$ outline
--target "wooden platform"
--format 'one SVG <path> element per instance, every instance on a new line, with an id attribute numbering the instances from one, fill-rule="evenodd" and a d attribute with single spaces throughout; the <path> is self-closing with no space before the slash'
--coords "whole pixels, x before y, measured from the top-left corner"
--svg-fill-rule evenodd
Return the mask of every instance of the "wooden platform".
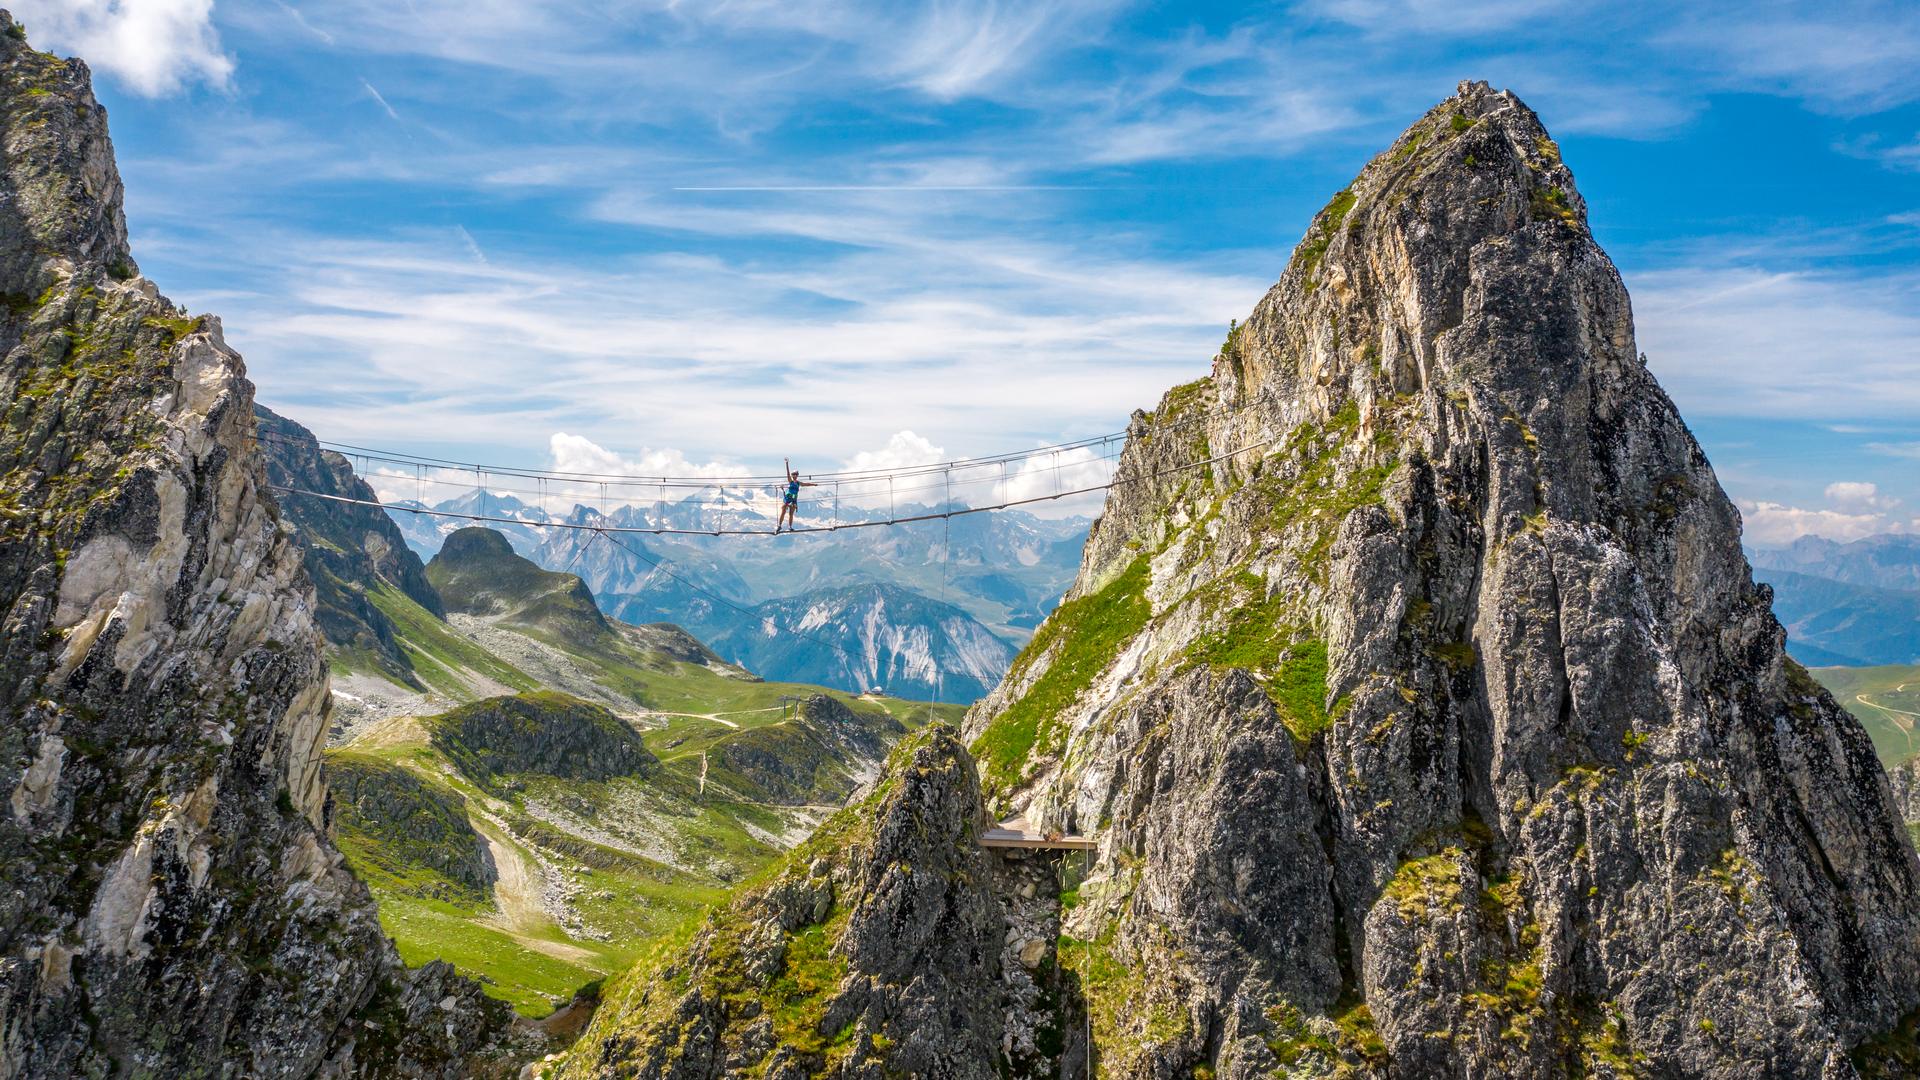
<path id="1" fill-rule="evenodd" d="M 1094 850 L 1098 844 L 1092 839 L 1077 835 L 1047 834 L 1033 829 L 1022 819 L 1016 818 L 985 830 L 980 837 L 980 846 L 988 848 L 1008 848 L 1038 850 Z"/>

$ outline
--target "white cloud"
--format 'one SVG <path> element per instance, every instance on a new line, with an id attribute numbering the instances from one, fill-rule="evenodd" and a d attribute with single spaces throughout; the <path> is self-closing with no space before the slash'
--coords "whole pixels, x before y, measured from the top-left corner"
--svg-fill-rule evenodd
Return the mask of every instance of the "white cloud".
<path id="1" fill-rule="evenodd" d="M 902 430 L 891 436 L 885 446 L 877 450 L 862 450 L 844 461 L 841 471 L 856 472 L 890 470 L 937 463 L 945 460 L 945 450 L 910 430 Z"/>
<path id="2" fill-rule="evenodd" d="M 142 96 L 157 97 L 177 92 L 196 81 L 224 90 L 229 85 L 236 63 L 224 52 L 213 22 L 213 0 L 11 0 L 10 9 L 25 24 L 36 47 L 57 52 L 72 52 Z"/>
<path id="3" fill-rule="evenodd" d="M 1875 111 L 1915 100 L 1920 94 L 1912 73 L 1920 63 L 1920 10 L 1909 4 L 1889 4 L 1865 0 L 1837 0 L 1808 7 L 1781 2 L 1732 8 L 1713 5 L 1677 18 L 1675 29 L 1661 38 L 1693 56 L 1723 84 L 1743 89 L 1792 94 L 1833 112 L 1852 113 Z"/>
<path id="4" fill-rule="evenodd" d="M 402 118 L 382 94 L 364 77 L 359 80 L 367 94 L 386 114 L 390 119 L 397 123 L 403 123 Z"/>
<path id="5" fill-rule="evenodd" d="M 1877 455 L 1920 460 L 1920 442 L 1873 442 L 1865 445 L 1866 450 Z"/>
<path id="6" fill-rule="evenodd" d="M 1920 281 L 1912 275 L 1879 271 L 1854 275 L 1701 265 L 1632 274 L 1639 344 L 1662 381 L 1687 415 L 1756 416 L 1803 420 L 1907 419 L 1920 412 L 1920 310 L 1913 303 Z"/>
<path id="7" fill-rule="evenodd" d="M 1880 533 L 1912 531 L 1914 523 L 1900 521 L 1882 513 L 1848 513 L 1844 511 L 1800 508 L 1762 500 L 1742 500 L 1739 504 L 1744 523 L 1745 539 L 1749 542 L 1764 545 L 1784 544 L 1804 535 L 1812 534 L 1835 540 L 1853 540 Z"/>
<path id="8" fill-rule="evenodd" d="M 879 201 L 840 217 L 821 211 L 687 205 L 676 220 L 706 235 L 825 236 L 839 232 L 838 253 L 767 243 L 740 257 L 663 253 L 642 257 L 543 259 L 493 246 L 479 263 L 457 230 L 434 230 L 391 243 L 346 243 L 293 234 L 262 245 L 255 293 L 224 297 L 221 313 L 269 403 L 280 402 L 326 437 L 375 445 L 484 439 L 522 457 L 589 453 L 549 442 L 554 431 L 607 448 L 645 443 L 679 448 L 699 461 L 743 462 L 764 474 L 790 454 L 803 470 L 832 462 L 905 461 L 931 453 L 961 457 L 1120 429 L 1128 413 L 1203 371 L 1227 320 L 1248 310 L 1266 288 L 1266 275 L 1229 276 L 1218 253 L 1200 265 L 1131 257 L 1065 242 L 975 235 L 971 217 Z M 628 472 L 685 471 L 638 460 L 629 450 L 617 455 Z M 230 249 L 181 245 L 187 256 L 228 259 Z M 937 283 L 924 278 L 928 265 L 943 268 Z"/>
<path id="9" fill-rule="evenodd" d="M 557 473 L 616 475 L 631 477 L 723 478 L 741 476 L 746 470 L 738 465 L 720 461 L 694 462 L 681 450 L 671 448 L 653 449 L 643 448 L 637 457 L 626 457 L 605 448 L 585 437 L 557 431 L 549 439 L 551 467 Z"/>
<path id="10" fill-rule="evenodd" d="M 1049 497 L 1063 493 L 1099 487 L 1108 483 L 1114 476 L 1114 456 L 1122 446 L 1117 440 L 1110 448 L 1082 447 L 1026 458 L 1019 469 L 1004 486 L 1005 498 L 1012 501 Z"/>
<path id="11" fill-rule="evenodd" d="M 1011 72 L 1027 66 L 1038 54 L 1056 49 L 1079 34 L 1081 24 L 1093 20 L 1113 5 L 1081 3 L 1033 3 L 1022 0 L 935 0 L 921 15 L 915 26 L 894 40 L 892 68 L 904 81 L 943 101 L 987 90 Z"/>
<path id="12" fill-rule="evenodd" d="M 1877 484 L 1869 482 L 1835 482 L 1826 487 L 1824 493 L 1828 500 L 1842 511 L 1865 512 L 1886 510 L 1898 505 L 1900 499 L 1880 495 Z"/>

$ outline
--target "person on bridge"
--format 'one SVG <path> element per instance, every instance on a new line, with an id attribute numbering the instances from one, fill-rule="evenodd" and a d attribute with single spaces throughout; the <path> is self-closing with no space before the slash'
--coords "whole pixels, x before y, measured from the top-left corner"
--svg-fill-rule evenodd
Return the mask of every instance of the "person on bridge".
<path id="1" fill-rule="evenodd" d="M 789 530 L 793 529 L 799 491 L 802 487 L 819 485 L 801 480 L 798 472 L 792 469 L 790 459 L 785 459 L 788 480 L 783 502 L 776 524 L 776 534 L 780 532 L 783 526 Z"/>

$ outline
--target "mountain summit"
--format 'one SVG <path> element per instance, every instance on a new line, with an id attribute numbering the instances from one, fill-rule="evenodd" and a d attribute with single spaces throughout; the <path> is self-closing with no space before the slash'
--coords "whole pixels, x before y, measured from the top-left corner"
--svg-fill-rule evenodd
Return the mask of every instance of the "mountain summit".
<path id="1" fill-rule="evenodd" d="M 0 349 L 0 393 L 8 404 L 0 429 L 0 674 L 6 717 L 0 728 L 0 967 L 0 1076 L 453 1076 L 505 1018 L 444 963 L 408 972 L 376 921 L 373 900 L 334 848 L 321 758 L 326 685 L 312 582 L 267 490 L 248 381 L 216 318 L 191 316 L 166 301 L 130 260 L 112 145 L 85 66 L 31 50 L 20 27 L 0 11 Z"/>
<path id="2" fill-rule="evenodd" d="M 1864 732 L 1782 652 L 1782 631 L 1741 554 L 1739 520 L 1696 442 L 1636 351 L 1628 293 L 1588 229 L 1586 205 L 1548 132 L 1515 95 L 1468 82 L 1410 128 L 1317 215 L 1279 282 L 1226 340 L 1209 379 L 1171 392 L 1154 415 L 1136 415 L 1121 474 L 1153 476 L 1194 455 L 1250 447 L 1208 478 L 1176 475 L 1115 488 L 1067 602 L 967 726 L 997 802 L 1046 827 L 1099 832 L 1102 853 L 1067 928 L 1140 975 L 1123 1009 L 1092 1004 L 1098 1053 L 1113 1076 L 1159 1075 L 1205 1066 L 1239 1077 L 1314 1058 L 1393 1075 L 1558 1076 L 1574 1065 L 1590 1074 L 1846 1076 L 1848 1053 L 1920 1004 L 1920 872 Z"/>
<path id="3" fill-rule="evenodd" d="M 1741 553 L 1739 519 L 1695 441 L 1637 353 L 1627 292 L 1588 230 L 1585 203 L 1538 118 L 1511 94 L 1469 82 L 1413 125 L 1316 216 L 1278 283 L 1226 340 L 1211 373 L 1134 418 L 1119 474 L 1070 594 L 964 726 L 989 805 L 1040 835 L 1085 834 L 1098 844 L 1085 878 L 1054 901 L 1056 867 L 964 907 L 1003 919 L 998 940 L 922 959 L 934 1015 L 990 1015 L 1000 1060 L 950 1064 L 949 1075 L 1552 1077 L 1564 1076 L 1841 1077 L 1913 1049 L 1893 1036 L 1920 1000 L 1920 867 L 1863 730 L 1782 653 L 1783 634 Z M 878 1036 L 902 1007 L 868 998 L 857 1014 L 838 1007 L 849 988 L 914 982 L 845 936 L 836 902 L 785 906 L 743 931 L 721 918 L 688 954 L 632 976 L 567 1063 L 567 1075 L 677 1075 L 878 1076 L 915 1066 Z M 1046 856 L 1001 856 L 958 877 L 944 847 L 906 877 L 1014 881 Z M 761 986 L 775 988 L 759 1009 L 713 1010 L 714 993 Z M 850 881 L 900 872 L 849 847 Z M 1205 474 L 1181 466 L 1231 453 Z"/>

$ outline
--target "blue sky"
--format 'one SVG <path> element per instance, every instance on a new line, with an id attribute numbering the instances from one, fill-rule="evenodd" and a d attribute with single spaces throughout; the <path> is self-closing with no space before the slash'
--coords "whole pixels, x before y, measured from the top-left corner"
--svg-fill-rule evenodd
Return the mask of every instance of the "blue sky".
<path id="1" fill-rule="evenodd" d="M 138 261 L 176 301 L 220 314 L 267 402 L 328 438 L 470 459 L 597 469 L 756 471 L 789 452 L 810 467 L 914 461 L 989 452 L 1111 430 L 1168 386 L 1203 374 L 1230 318 L 1243 317 L 1278 274 L 1312 212 L 1400 130 L 1465 77 L 1515 89 L 1553 130 L 1634 297 L 1641 348 L 1694 427 L 1760 543 L 1811 531 L 1841 537 L 1920 528 L 1920 4 L 1616 5 L 1500 0 L 1465 7 L 1426 0 L 1322 0 L 1297 4 L 658 2 L 632 0 L 11 0 L 37 46 L 88 58 L 111 116 Z"/>

